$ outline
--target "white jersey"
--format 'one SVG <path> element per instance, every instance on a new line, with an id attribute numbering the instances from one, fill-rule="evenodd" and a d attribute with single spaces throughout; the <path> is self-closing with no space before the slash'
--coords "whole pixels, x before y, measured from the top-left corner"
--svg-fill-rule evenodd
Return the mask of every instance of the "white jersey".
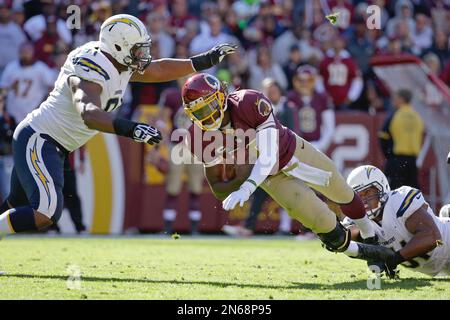
<path id="1" fill-rule="evenodd" d="M 62 68 L 56 81 L 54 89 L 40 107 L 34 111 L 25 119 L 36 132 L 48 134 L 63 146 L 69 151 L 73 151 L 83 145 L 98 132 L 87 127 L 72 101 L 72 93 L 68 84 L 68 78 L 71 76 L 76 76 L 84 80 L 95 82 L 102 87 L 102 92 L 100 96 L 102 109 L 108 112 L 112 111 L 122 104 L 122 99 L 132 74 L 131 70 L 119 73 L 112 63 L 98 48 L 99 42 L 89 42 L 71 52 Z"/>
<path id="2" fill-rule="evenodd" d="M 398 251 L 401 249 L 412 239 L 413 235 L 406 228 L 406 220 L 421 207 L 425 204 L 428 205 L 419 189 L 404 186 L 390 192 L 386 203 L 383 210 L 383 216 L 380 225 L 373 221 L 375 232 L 379 238 L 380 244 Z M 443 245 L 437 247 L 431 251 L 424 255 L 402 263 L 402 265 L 412 270 L 434 276 L 440 273 L 444 275 L 450 275 L 450 219 L 435 216 L 429 205 L 428 212 L 433 218 L 441 234 Z"/>
<path id="3" fill-rule="evenodd" d="M 57 75 L 55 71 L 48 67 L 45 63 L 38 61 L 30 65 L 22 66 L 17 59 L 7 65 L 2 75 L 0 87 L 8 89 L 8 92 L 6 104 L 7 112 L 14 117 L 17 122 L 21 121 L 42 102 L 55 82 Z"/>

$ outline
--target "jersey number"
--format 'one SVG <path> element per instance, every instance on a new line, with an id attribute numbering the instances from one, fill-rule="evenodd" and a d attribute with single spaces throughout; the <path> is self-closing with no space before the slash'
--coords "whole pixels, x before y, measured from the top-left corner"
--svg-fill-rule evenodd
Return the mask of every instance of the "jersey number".
<path id="1" fill-rule="evenodd" d="M 26 97 L 28 94 L 32 84 L 32 80 L 28 79 L 23 79 L 22 81 L 20 80 L 16 80 L 12 85 L 12 90 L 14 91 L 14 95 L 17 97 Z M 22 82 L 25 84 L 22 92 L 19 92 L 20 81 L 21 82 Z"/>
<path id="2" fill-rule="evenodd" d="M 348 69 L 346 65 L 342 63 L 333 63 L 328 66 L 329 77 L 328 84 L 331 86 L 344 86 L 347 82 L 348 73 Z"/>

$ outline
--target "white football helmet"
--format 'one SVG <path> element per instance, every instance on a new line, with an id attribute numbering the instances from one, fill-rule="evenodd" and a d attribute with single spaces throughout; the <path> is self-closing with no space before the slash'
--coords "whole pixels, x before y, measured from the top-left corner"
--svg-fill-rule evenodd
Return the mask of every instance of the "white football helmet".
<path id="1" fill-rule="evenodd" d="M 446 204 L 448 205 L 445 205 L 441 208 L 439 213 L 439 217 L 444 218 L 450 218 L 450 204 Z"/>
<path id="2" fill-rule="evenodd" d="M 152 58 L 150 54 L 151 39 L 144 24 L 137 18 L 131 15 L 125 14 L 119 14 L 110 17 L 102 24 L 99 37 L 100 41 L 100 50 L 108 53 L 119 63 L 139 72 L 142 73 L 151 62 Z"/>
<path id="3" fill-rule="evenodd" d="M 369 187 L 376 187 L 379 191 L 377 195 L 379 201 L 379 205 L 375 208 L 371 209 L 366 212 L 369 218 L 373 219 L 379 215 L 384 204 L 388 198 L 388 194 L 391 190 L 387 178 L 381 170 L 373 166 L 369 165 L 365 165 L 356 168 L 352 170 L 347 179 L 347 183 L 357 192 L 363 191 Z"/>

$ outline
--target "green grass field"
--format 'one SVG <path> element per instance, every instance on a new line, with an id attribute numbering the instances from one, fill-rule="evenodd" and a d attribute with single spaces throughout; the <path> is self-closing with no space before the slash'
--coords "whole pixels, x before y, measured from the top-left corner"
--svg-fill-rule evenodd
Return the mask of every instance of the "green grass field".
<path id="1" fill-rule="evenodd" d="M 65 238 L 9 237 L 0 242 L 0 299 L 450 299 L 450 279 L 433 279 L 402 268 L 401 273 L 402 280 L 381 280 L 381 290 L 367 290 L 367 280 L 369 274 L 363 261 L 357 261 L 322 249 L 318 241 L 302 242 L 287 239 L 247 240 L 235 240 L 224 238 L 208 238 L 192 239 L 182 236 L 179 240 L 138 237 L 134 238 Z M 73 282 L 69 280 L 70 273 L 81 270 L 81 282 Z"/>

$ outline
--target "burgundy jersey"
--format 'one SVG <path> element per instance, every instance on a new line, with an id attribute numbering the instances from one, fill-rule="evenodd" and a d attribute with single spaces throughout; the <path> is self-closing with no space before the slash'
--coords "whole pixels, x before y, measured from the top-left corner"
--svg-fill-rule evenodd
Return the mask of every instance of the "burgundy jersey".
<path id="1" fill-rule="evenodd" d="M 355 63 L 348 53 L 341 53 L 341 56 L 329 55 L 323 59 L 320 65 L 320 73 L 323 78 L 326 91 L 332 98 L 334 105 L 337 106 L 343 104 L 347 97 L 352 81 L 357 75 L 357 68 Z"/>
<path id="2" fill-rule="evenodd" d="M 245 132 L 249 129 L 261 130 L 266 128 L 273 127 L 277 129 L 279 138 L 278 168 L 281 169 L 290 161 L 295 151 L 296 145 L 295 134 L 287 128 L 281 125 L 277 118 L 273 116 L 274 121 L 265 122 L 273 115 L 271 103 L 262 93 L 252 90 L 239 90 L 228 95 L 226 103 L 231 116 L 231 128 L 218 131 L 212 131 L 202 132 L 194 123 L 189 129 L 190 136 L 194 137 L 190 145 L 191 152 L 200 160 L 204 163 L 209 165 L 221 163 L 220 159 L 226 158 L 228 163 L 230 153 L 234 153 L 234 159 L 236 160 L 236 154 L 245 149 L 252 148 L 255 144 L 255 135 L 250 135 L 240 136 L 237 132 Z M 223 141 L 223 144 L 218 146 L 212 146 L 219 140 Z M 249 130 L 254 133 L 256 130 Z"/>
<path id="3" fill-rule="evenodd" d="M 288 93 L 288 99 L 293 102 L 295 113 L 294 121 L 296 130 L 296 133 L 306 140 L 311 142 L 319 140 L 321 136 L 322 113 L 328 109 L 332 109 L 333 107 L 331 100 L 326 94 L 315 92 L 311 98 L 307 99 L 302 99 L 301 95 L 293 90 Z"/>

